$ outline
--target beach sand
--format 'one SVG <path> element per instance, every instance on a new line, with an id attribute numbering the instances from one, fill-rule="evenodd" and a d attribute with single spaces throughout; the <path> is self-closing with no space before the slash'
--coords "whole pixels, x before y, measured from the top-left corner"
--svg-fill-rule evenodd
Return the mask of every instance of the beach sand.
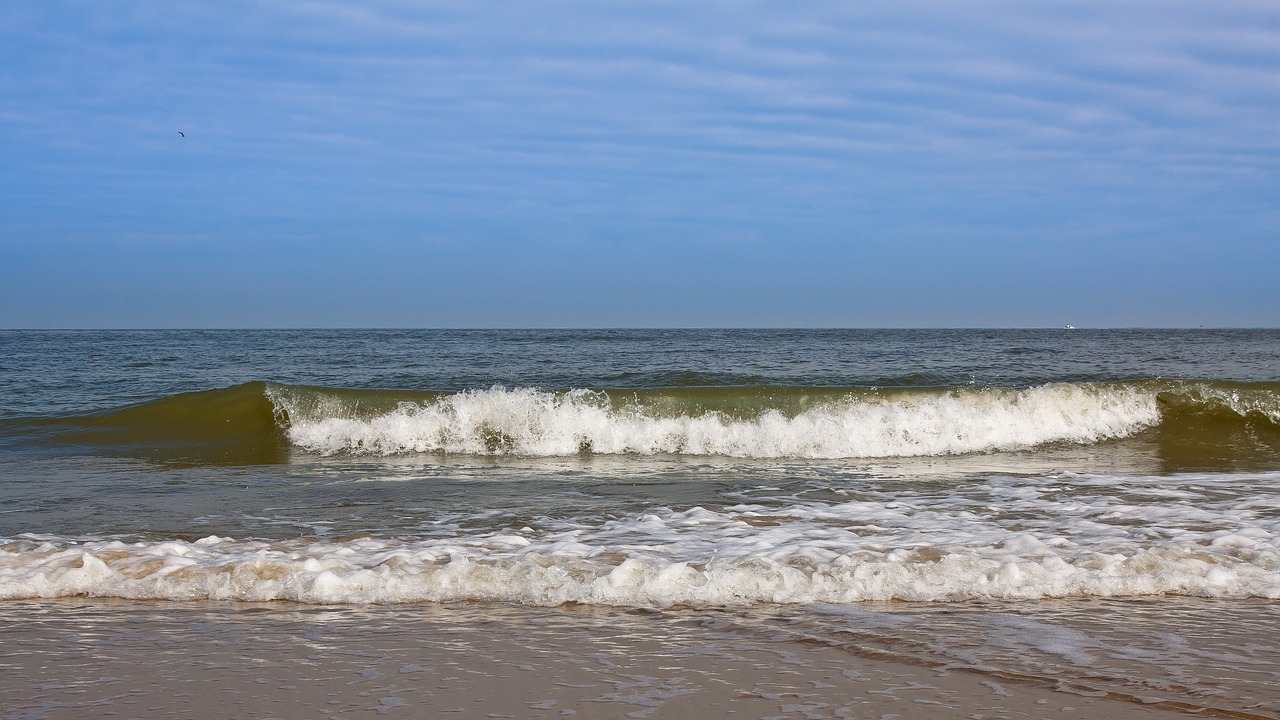
<path id="1" fill-rule="evenodd" d="M 597 718 L 905 718 L 1188 717 L 1280 718 L 1280 614 L 1274 603 L 1177 600 L 928 605 L 909 604 L 672 611 L 580 607 L 538 608 L 504 605 L 307 606 L 284 603 L 153 602 L 77 599 L 0 604 L 4 640 L 0 653 L 0 698 L 6 718 L 296 718 L 319 717 Z"/>

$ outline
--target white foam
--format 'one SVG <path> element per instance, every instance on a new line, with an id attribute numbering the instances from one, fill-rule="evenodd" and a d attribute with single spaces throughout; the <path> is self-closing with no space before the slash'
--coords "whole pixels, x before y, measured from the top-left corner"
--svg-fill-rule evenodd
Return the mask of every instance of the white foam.
<path id="1" fill-rule="evenodd" d="M 887 397 L 855 395 L 790 416 L 774 409 L 744 420 L 713 411 L 695 415 L 663 416 L 642 405 L 614 406 L 602 393 L 580 390 L 565 393 L 498 388 L 447 395 L 433 402 L 401 404 L 396 410 L 368 419 L 310 415 L 285 407 L 291 419 L 287 437 L 297 446 L 324 454 L 340 453 L 386 455 L 409 453 L 507 454 L 537 456 L 565 456 L 587 451 L 603 454 L 664 454 L 717 455 L 750 458 L 845 458 L 925 456 L 1021 449 L 1054 442 L 1089 443 L 1131 435 L 1159 421 L 1159 411 L 1154 393 L 1121 386 L 1054 384 L 1019 391 L 992 389 Z M 288 403 L 282 395 L 273 401 Z"/>
<path id="2" fill-rule="evenodd" d="M 123 542 L 35 537 L 0 544 L 0 599 L 85 595 L 162 599 L 290 600 L 315 603 L 507 601 L 550 606 L 570 602 L 629 606 L 732 605 L 763 603 L 841 603 L 896 600 L 1022 599 L 1158 595 L 1280 598 L 1280 518 L 1240 508 L 1228 500 L 1191 500 L 1131 505 L 1096 478 L 1073 477 L 1077 485 L 1099 484 L 1100 492 L 1055 501 L 1057 477 L 1041 479 L 1038 493 L 1010 493 L 997 509 L 957 495 L 762 507 L 664 509 L 606 521 L 545 521 L 538 527 L 470 529 L 459 523 L 443 535 L 415 539 L 361 538 L 343 541 L 262 541 L 211 537 L 196 541 Z M 995 481 L 981 491 L 987 503 L 1000 494 L 1000 484 Z M 1123 489 L 1130 498 L 1142 482 Z"/>
<path id="3" fill-rule="evenodd" d="M 496 600 L 545 605 L 572 602 L 635 606 L 837 603 L 894 600 L 1020 599 L 1160 595 L 1280 598 L 1280 472 L 1135 476 L 1054 472 L 1038 477 L 987 476 L 952 482 L 849 482 L 823 500 L 810 500 L 821 483 L 763 492 L 758 486 L 742 491 L 740 505 L 649 509 L 631 513 L 519 518 L 496 510 L 431 513 L 404 507 L 407 523 L 396 537 L 364 537 L 347 540 L 262 540 L 209 537 L 193 542 L 159 539 L 142 543 L 29 534 L 0 542 L 0 599 L 83 595 L 165 599 L 293 600 L 307 602 L 391 602 Z"/>
<path id="4" fill-rule="evenodd" d="M 600 559 L 519 551 L 492 555 L 459 546 L 451 552 L 427 542 L 366 541 L 352 544 L 295 544 L 229 540 L 218 544 L 190 545 L 180 554 L 147 544 L 120 545 L 92 543 L 38 555 L 4 556 L 0 570 L 0 599 L 88 595 L 167 600 L 230 599 L 250 601 L 289 600 L 313 603 L 341 603 L 493 600 L 552 605 L 570 602 L 597 604 L 649 606 L 909 600 L 930 601 L 976 598 L 1012 599 L 1177 594 L 1213 597 L 1280 597 L 1280 579 L 1274 554 L 1262 564 L 1188 548 L 1123 555 L 1085 554 L 1068 560 L 1056 554 L 1033 557 L 967 550 L 924 559 L 911 552 L 837 556 L 827 563 L 763 558 L 716 561 L 706 565 L 653 558 Z"/>

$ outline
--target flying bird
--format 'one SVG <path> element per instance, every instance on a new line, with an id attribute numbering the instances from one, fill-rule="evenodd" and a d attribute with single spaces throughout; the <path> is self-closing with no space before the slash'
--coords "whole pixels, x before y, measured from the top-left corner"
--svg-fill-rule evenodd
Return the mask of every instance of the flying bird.
<path id="1" fill-rule="evenodd" d="M 178 131 L 180 136 L 185 138 L 186 137 L 184 132 L 180 131 Z"/>

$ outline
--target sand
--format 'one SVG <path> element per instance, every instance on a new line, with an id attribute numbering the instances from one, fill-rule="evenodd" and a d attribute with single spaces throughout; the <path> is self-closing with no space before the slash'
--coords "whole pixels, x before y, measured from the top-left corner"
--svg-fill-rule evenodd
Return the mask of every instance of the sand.
<path id="1" fill-rule="evenodd" d="M 305 718 L 318 717 L 487 718 L 1039 718 L 1280 717 L 1278 616 L 1274 603 L 1037 603 L 994 607 L 978 605 L 649 611 L 575 607 L 529 608 L 509 605 L 324 607 L 285 604 L 189 603 L 78 599 L 1 604 L 0 699 L 6 718 Z"/>

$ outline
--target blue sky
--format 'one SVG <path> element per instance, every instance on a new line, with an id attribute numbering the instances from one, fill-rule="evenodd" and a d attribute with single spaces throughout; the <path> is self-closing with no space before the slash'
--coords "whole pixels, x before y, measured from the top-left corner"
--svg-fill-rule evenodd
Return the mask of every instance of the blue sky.
<path id="1" fill-rule="evenodd" d="M 1268 2 L 612 2 L 60 2 L 8 6 L 0 20 L 0 327 L 344 327 L 802 326 L 871 327 L 1038 326 L 1278 326 L 1280 316 L 1280 4 Z"/>

